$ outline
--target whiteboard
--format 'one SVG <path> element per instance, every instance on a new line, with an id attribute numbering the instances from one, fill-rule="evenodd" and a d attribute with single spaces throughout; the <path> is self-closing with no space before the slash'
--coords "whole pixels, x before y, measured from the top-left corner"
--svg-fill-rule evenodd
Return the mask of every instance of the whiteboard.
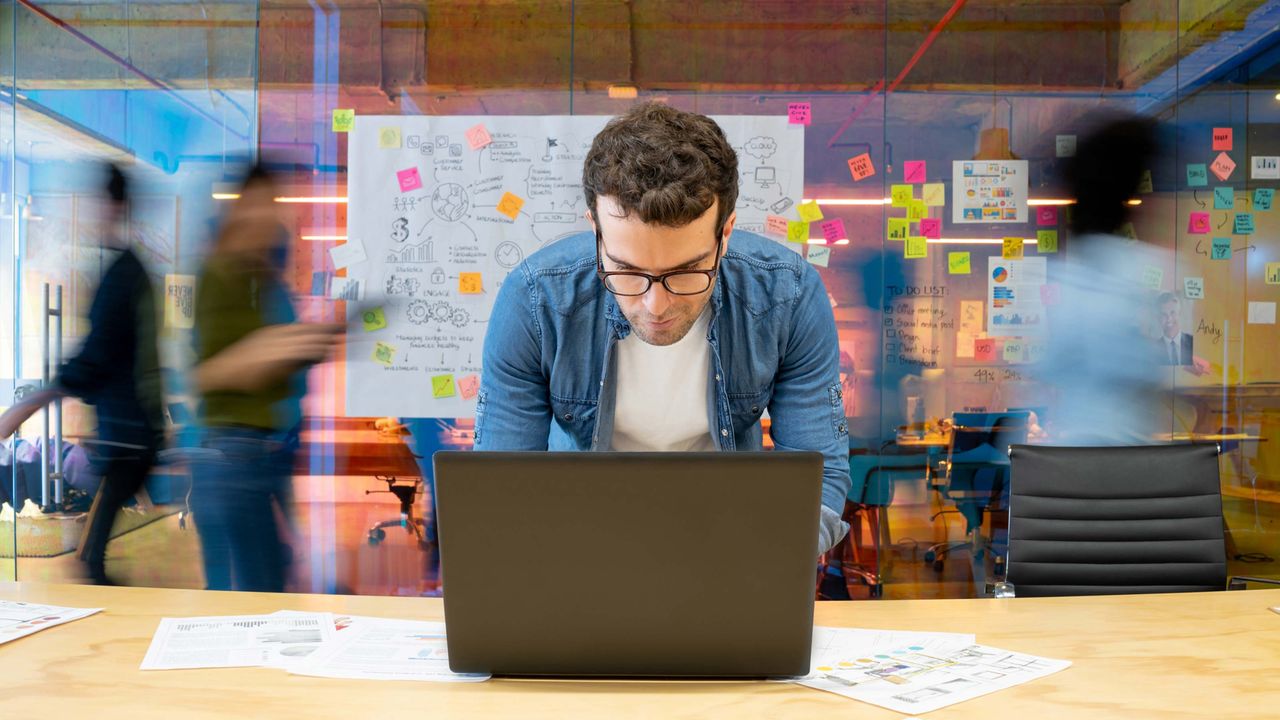
<path id="1" fill-rule="evenodd" d="M 610 118 L 606 116 L 358 116 L 348 137 L 348 243 L 360 246 L 337 251 L 343 260 L 351 260 L 342 292 L 350 314 L 370 310 L 371 331 L 355 317 L 346 342 L 346 405 L 349 416 L 473 417 L 484 335 L 497 291 L 510 272 L 530 254 L 566 236 L 589 230 L 581 184 L 582 165 L 593 138 Z M 776 214 L 795 219 L 803 190 L 804 125 L 790 125 L 785 117 L 732 116 L 715 118 L 738 153 L 741 174 L 736 228 L 764 235 L 767 215 Z M 492 142 L 475 150 L 470 141 L 481 124 Z M 524 202 L 510 218 L 513 208 L 508 193 Z M 772 238 L 798 252 L 803 247 Z"/>

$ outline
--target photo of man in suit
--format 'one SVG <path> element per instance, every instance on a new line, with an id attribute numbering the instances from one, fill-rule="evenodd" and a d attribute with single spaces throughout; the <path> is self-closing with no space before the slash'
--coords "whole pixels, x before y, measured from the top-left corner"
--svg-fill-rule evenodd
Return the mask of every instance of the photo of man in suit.
<path id="1" fill-rule="evenodd" d="M 1194 335 L 1180 331 L 1180 298 L 1175 294 L 1167 291 L 1159 296 L 1156 302 L 1157 322 L 1161 335 L 1156 341 L 1156 360 L 1159 365 L 1177 365 L 1196 375 L 1202 375 L 1209 372 L 1209 362 L 1194 355 Z"/>

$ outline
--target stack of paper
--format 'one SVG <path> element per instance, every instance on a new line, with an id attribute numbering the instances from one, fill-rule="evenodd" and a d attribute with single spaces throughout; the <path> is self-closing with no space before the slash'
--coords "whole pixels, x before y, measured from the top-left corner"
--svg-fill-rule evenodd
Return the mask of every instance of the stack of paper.
<path id="1" fill-rule="evenodd" d="M 924 713 L 1052 674 L 1071 666 L 1069 661 L 1049 659 L 978 645 L 974 635 L 942 633 L 922 633 L 815 627 L 813 665 L 810 675 L 795 681 L 808 687 L 824 690 L 907 714 Z"/>
<path id="2" fill-rule="evenodd" d="M 51 627 L 83 618 L 101 611 L 101 608 L 81 609 L 13 601 L 0 600 L 0 645 Z"/>
<path id="3" fill-rule="evenodd" d="M 456 674 L 449 670 L 444 623 L 286 611 L 268 615 L 180 618 L 163 618 L 140 668 L 146 670 L 240 667 L 269 667 L 285 669 L 294 674 L 351 679 L 388 679 L 453 682 L 485 681 L 490 676 Z"/>

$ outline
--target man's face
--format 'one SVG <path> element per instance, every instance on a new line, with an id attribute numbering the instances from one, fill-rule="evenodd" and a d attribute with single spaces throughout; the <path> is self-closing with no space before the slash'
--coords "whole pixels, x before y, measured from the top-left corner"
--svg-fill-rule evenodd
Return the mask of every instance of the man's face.
<path id="1" fill-rule="evenodd" d="M 677 270 L 709 270 L 715 266 L 718 248 L 722 253 L 735 220 L 735 214 L 730 215 L 723 229 L 723 242 L 717 242 L 716 229 L 717 205 L 715 204 L 691 223 L 679 228 L 645 224 L 633 214 L 626 218 L 612 197 L 598 195 L 594 217 L 588 216 L 601 233 L 601 261 L 605 271 L 636 271 L 657 275 Z M 699 295 L 673 295 L 660 283 L 655 282 L 643 296 L 615 296 L 621 310 L 639 338 L 650 345 L 665 346 L 677 342 L 687 334 L 711 298 L 713 285 Z"/>
<path id="2" fill-rule="evenodd" d="M 1170 339 L 1176 337 L 1179 333 L 1179 304 L 1175 302 L 1166 302 L 1160 306 L 1159 316 L 1159 320 L 1164 337 Z"/>

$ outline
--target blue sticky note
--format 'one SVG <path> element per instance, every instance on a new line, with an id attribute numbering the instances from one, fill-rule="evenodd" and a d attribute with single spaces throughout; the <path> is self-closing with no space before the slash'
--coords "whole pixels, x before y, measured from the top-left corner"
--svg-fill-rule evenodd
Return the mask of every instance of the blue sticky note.
<path id="1" fill-rule="evenodd" d="M 1203 187 L 1207 186 L 1207 178 L 1208 176 L 1206 164 L 1187 164 L 1187 183 L 1188 187 Z"/>
<path id="2" fill-rule="evenodd" d="M 1233 209 L 1234 205 L 1234 190 L 1230 187 L 1214 187 L 1213 191 L 1214 195 L 1214 209 L 1219 210 L 1224 210 Z"/>
<path id="3" fill-rule="evenodd" d="M 1211 259 L 1217 260 L 1226 259 L 1230 259 L 1232 251 L 1230 238 L 1213 238 L 1212 242 Z"/>
<path id="4" fill-rule="evenodd" d="M 1253 199 L 1253 203 L 1255 210 L 1263 211 L 1267 211 L 1271 210 L 1274 196 L 1274 189 L 1268 188 L 1260 188 L 1255 190 Z"/>
<path id="5" fill-rule="evenodd" d="M 1234 219 L 1234 234 L 1246 235 L 1254 233 L 1254 219 L 1252 213 L 1236 213 Z"/>

